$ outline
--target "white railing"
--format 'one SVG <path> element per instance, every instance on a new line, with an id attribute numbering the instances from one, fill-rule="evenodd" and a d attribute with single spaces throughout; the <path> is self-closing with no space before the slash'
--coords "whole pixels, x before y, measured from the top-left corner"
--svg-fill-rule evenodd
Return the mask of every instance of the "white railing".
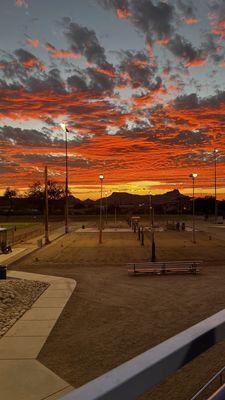
<path id="1" fill-rule="evenodd" d="M 217 343 L 225 338 L 225 309 L 184 331 L 123 364 L 64 396 L 61 400 L 134 400 L 162 381 L 199 355 L 204 352 Z"/>

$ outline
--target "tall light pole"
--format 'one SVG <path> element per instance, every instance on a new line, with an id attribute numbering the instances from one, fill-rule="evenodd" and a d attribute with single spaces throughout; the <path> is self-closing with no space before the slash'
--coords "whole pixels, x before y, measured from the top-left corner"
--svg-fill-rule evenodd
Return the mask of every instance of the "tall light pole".
<path id="1" fill-rule="evenodd" d="M 192 207 L 193 211 L 193 243 L 196 243 L 195 228 L 195 178 L 199 175 L 195 173 L 193 173 L 188 176 L 191 178 L 192 178 L 193 198 L 193 209 Z"/>
<path id="2" fill-rule="evenodd" d="M 50 243 L 49 236 L 49 221 L 48 216 L 49 218 L 48 211 L 48 169 L 46 165 L 45 167 L 45 171 L 44 175 L 45 179 L 45 243 L 46 245 Z"/>
<path id="3" fill-rule="evenodd" d="M 67 133 L 69 133 L 69 131 L 65 123 L 61 123 L 63 124 L 60 124 L 65 134 L 65 167 L 66 171 L 65 190 L 65 231 L 66 235 L 69 231 L 68 224 L 68 142 Z"/>
<path id="4" fill-rule="evenodd" d="M 217 206 L 217 159 L 218 151 L 219 151 L 218 149 L 214 149 L 213 153 L 214 155 L 214 187 L 215 203 L 215 223 L 217 223 L 217 217 L 218 213 Z"/>
<path id="5" fill-rule="evenodd" d="M 102 199 L 103 183 L 104 177 L 102 174 L 100 175 L 99 176 L 101 186 L 101 190 L 100 207 L 100 213 L 99 230 L 99 244 L 102 244 Z"/>
<path id="6" fill-rule="evenodd" d="M 151 262 L 155 262 L 156 258 L 155 249 L 155 240 L 154 223 L 154 210 L 152 204 L 152 196 L 153 195 L 149 194 L 149 218 L 151 234 Z"/>
<path id="7" fill-rule="evenodd" d="M 108 197 L 107 199 L 108 192 L 105 192 L 105 197 L 106 195 L 105 200 L 105 204 L 106 208 L 105 213 L 106 224 L 107 226 L 108 220 Z"/>
<path id="8" fill-rule="evenodd" d="M 152 204 L 152 196 L 153 195 L 149 194 L 149 215 L 150 223 L 150 227 L 153 228 L 154 222 L 154 212 Z"/>

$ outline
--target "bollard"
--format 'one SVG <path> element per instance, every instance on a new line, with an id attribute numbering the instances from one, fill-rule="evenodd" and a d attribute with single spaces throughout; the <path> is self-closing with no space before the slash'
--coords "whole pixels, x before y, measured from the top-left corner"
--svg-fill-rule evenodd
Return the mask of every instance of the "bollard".
<path id="1" fill-rule="evenodd" d="M 155 245 L 154 234 L 154 230 L 152 233 L 152 251 L 151 262 L 155 262 L 156 260 L 156 254 L 154 253 L 156 253 L 155 249 L 156 251 Z"/>
<path id="2" fill-rule="evenodd" d="M 0 265 L 0 280 L 7 279 L 7 266 L 3 265 Z"/>
<path id="3" fill-rule="evenodd" d="M 139 226 L 138 231 L 138 240 L 142 239 L 141 238 L 141 231 Z"/>
<path id="4" fill-rule="evenodd" d="M 141 245 L 144 246 L 144 229 L 142 226 L 141 235 Z"/>

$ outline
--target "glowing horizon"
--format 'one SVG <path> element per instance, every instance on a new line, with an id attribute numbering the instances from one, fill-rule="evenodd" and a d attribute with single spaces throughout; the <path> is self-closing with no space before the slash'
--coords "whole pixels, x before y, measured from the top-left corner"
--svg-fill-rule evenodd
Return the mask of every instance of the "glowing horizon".
<path id="1" fill-rule="evenodd" d="M 189 174 L 196 171 L 196 195 L 214 195 L 214 149 L 218 149 L 217 158 L 217 192 L 220 199 L 225 198 L 225 143 L 224 139 L 225 119 L 225 43 L 224 2 L 220 0 L 200 0 L 196 5 L 190 0 L 144 0 L 140 2 L 133 0 L 104 0 L 82 1 L 65 0 L 61 5 L 59 1 L 53 6 L 44 0 L 3 0 L 2 11 L 0 18 L 0 37 L 5 39 L 1 41 L 0 62 L 0 194 L 7 186 L 24 191 L 35 181 L 43 181 L 44 165 L 48 166 L 49 178 L 63 185 L 65 178 L 65 134 L 59 124 L 66 124 L 68 129 L 69 184 L 73 194 L 81 199 L 98 197 L 99 174 L 104 173 L 104 186 L 111 191 L 125 191 L 143 194 L 147 191 L 157 194 L 169 191 L 176 188 L 182 193 L 191 195 L 192 189 Z"/>

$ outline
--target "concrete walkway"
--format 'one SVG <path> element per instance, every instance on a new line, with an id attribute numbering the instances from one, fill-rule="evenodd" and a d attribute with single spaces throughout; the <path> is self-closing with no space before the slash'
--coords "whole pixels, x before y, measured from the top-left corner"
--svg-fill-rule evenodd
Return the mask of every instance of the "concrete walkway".
<path id="1" fill-rule="evenodd" d="M 37 242 L 39 239 L 43 239 L 44 235 L 42 235 L 31 239 L 22 243 L 19 243 L 14 246 L 13 245 L 13 250 L 11 253 L 7 254 L 0 254 L 0 264 L 5 264 L 9 265 L 27 255 L 39 249 Z M 50 233 L 49 237 L 51 242 L 56 242 L 54 241 L 62 237 L 65 231 L 65 227 L 63 226 L 59 228 L 58 228 L 51 232 Z M 47 245 L 50 246 L 51 244 Z"/>
<path id="2" fill-rule="evenodd" d="M 33 305 L 10 329 L 0 340 L 0 386 L 1 398 L 5 400 L 54 400 L 58 399 L 73 389 L 69 384 L 60 378 L 36 359 L 46 340 L 76 286 L 76 282 L 72 279 L 15 271 L 8 272 L 9 277 L 47 282 L 51 284 Z"/>

